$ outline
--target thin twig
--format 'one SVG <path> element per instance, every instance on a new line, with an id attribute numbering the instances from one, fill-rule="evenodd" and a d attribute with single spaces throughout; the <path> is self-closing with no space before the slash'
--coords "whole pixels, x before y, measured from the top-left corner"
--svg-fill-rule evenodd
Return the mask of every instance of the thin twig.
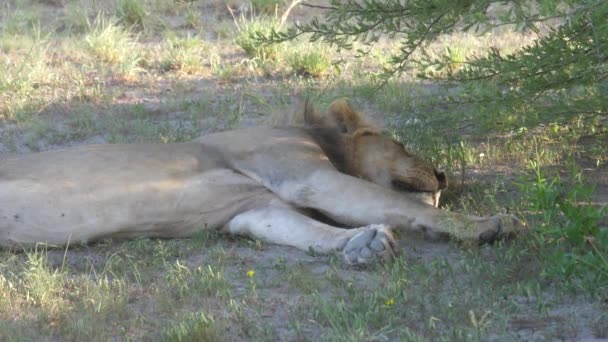
<path id="1" fill-rule="evenodd" d="M 285 23 L 289 14 L 293 8 L 303 1 L 304 0 L 293 0 L 290 6 L 286 9 L 281 18 L 281 23 L 280 21 L 281 26 L 285 25 Z"/>
<path id="2" fill-rule="evenodd" d="M 315 8 L 327 10 L 335 10 L 339 8 L 331 6 L 314 5 L 307 3 L 303 3 L 302 6 L 313 8 Z"/>
<path id="3" fill-rule="evenodd" d="M 241 29 L 238 23 L 238 21 L 233 11 L 229 5 L 227 3 L 226 6 L 230 13 L 233 19 L 234 23 L 237 28 L 238 31 L 241 31 Z"/>

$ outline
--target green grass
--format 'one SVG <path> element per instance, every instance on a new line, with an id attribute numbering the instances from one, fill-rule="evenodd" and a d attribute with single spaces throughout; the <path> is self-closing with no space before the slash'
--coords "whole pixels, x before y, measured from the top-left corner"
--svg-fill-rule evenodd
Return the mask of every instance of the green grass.
<path id="1" fill-rule="evenodd" d="M 142 1 L 134 0 L 118 0 L 116 6 L 116 15 L 118 22 L 124 25 L 129 28 L 144 29 L 145 27 L 145 23 L 148 18 L 148 13 Z"/>
<path id="2" fill-rule="evenodd" d="M 206 133 L 270 122 L 274 114 L 292 111 L 297 101 L 309 95 L 323 107 L 337 97 L 346 96 L 384 125 L 386 131 L 450 174 L 450 186 L 442 196 L 443 205 L 451 210 L 483 215 L 509 211 L 527 222 L 529 229 L 517 239 L 479 248 L 443 242 L 431 243 L 410 235 L 400 235 L 401 253 L 394 261 L 356 268 L 342 264 L 338 255 L 319 256 L 208 231 L 186 240 L 145 239 L 106 241 L 63 249 L 0 250 L 0 340 L 241 340 L 405 340 L 409 341 L 574 340 L 587 336 L 606 338 L 608 273 L 606 215 L 606 179 L 608 136 L 605 117 L 584 114 L 565 120 L 536 116 L 522 118 L 496 104 L 467 103 L 464 91 L 495 93 L 493 86 L 470 89 L 419 82 L 409 73 L 377 90 L 374 77 L 395 45 L 384 40 L 364 59 L 301 42 L 272 47 L 257 46 L 251 35 L 274 27 L 274 1 L 252 2 L 255 14 L 234 22 L 223 1 L 189 2 L 96 0 L 90 7 L 70 0 L 59 6 L 38 1 L 10 0 L 0 10 L 0 160 L 5 153 L 26 153 L 90 143 L 182 142 Z M 470 51 L 480 51 L 492 45 L 508 53 L 534 37 L 507 30 L 484 35 L 456 34 L 438 41 L 433 57 L 450 59 L 449 72 L 458 70 Z M 337 73 L 330 62 L 342 60 Z"/>
<path id="3" fill-rule="evenodd" d="M 262 62 L 269 60 L 274 61 L 282 57 L 280 53 L 281 51 L 280 46 L 276 45 L 261 45 L 255 38 L 257 33 L 268 34 L 274 29 L 278 29 L 279 25 L 276 20 L 263 18 L 253 18 L 249 20 L 244 18 L 240 19 L 242 20 L 236 22 L 238 32 L 234 42 L 241 47 L 248 57 L 252 59 L 256 59 Z"/>
<path id="4" fill-rule="evenodd" d="M 527 201 L 529 209 L 533 214 L 531 220 L 537 228 L 537 245 L 542 249 L 546 264 L 545 271 L 547 277 L 565 280 L 574 280 L 577 286 L 583 286 L 593 293 L 595 284 L 608 284 L 608 230 L 600 228 L 598 222 L 608 214 L 608 207 L 598 208 L 591 204 L 592 187 L 584 182 L 582 171 L 572 164 L 573 169 L 569 172 L 572 182 L 567 184 L 563 183 L 559 175 L 547 176 L 537 161 L 531 159 L 529 169 L 533 179 L 532 183 L 522 184 L 522 192 L 527 193 Z"/>
<path id="5" fill-rule="evenodd" d="M 446 46 L 445 50 L 445 54 L 443 55 L 443 59 L 445 63 L 445 72 L 447 75 L 451 75 L 464 67 L 467 59 L 467 55 L 471 53 L 460 46 Z"/>
<path id="6" fill-rule="evenodd" d="M 187 36 L 183 38 L 175 37 L 169 37 L 167 40 L 167 48 L 168 56 L 161 61 L 160 69 L 165 72 L 172 71 L 178 71 L 188 74 L 192 74 L 205 69 L 209 61 L 210 54 L 208 50 L 208 46 L 205 46 L 198 37 L 193 37 Z"/>
<path id="7" fill-rule="evenodd" d="M 66 5 L 66 18 L 65 22 L 67 30 L 73 33 L 80 34 L 86 32 L 90 27 L 90 22 L 87 8 L 85 8 L 78 3 L 70 3 Z"/>
<path id="8" fill-rule="evenodd" d="M 42 15 L 40 11 L 35 8 L 27 10 L 17 9 L 12 9 L 8 6 L 5 10 L 4 16 L 7 20 L 3 20 L 1 27 L 3 32 L 9 34 L 18 34 L 32 30 L 35 27 L 39 24 Z"/>
<path id="9" fill-rule="evenodd" d="M 284 0 L 251 0 L 250 3 L 252 7 L 253 12 L 259 14 L 275 14 L 275 12 L 281 13 L 281 7 L 287 2 Z"/>
<path id="10" fill-rule="evenodd" d="M 137 36 L 135 36 L 128 30 L 116 24 L 113 18 L 105 19 L 101 13 L 92 25 L 90 31 L 85 37 L 85 45 L 92 55 L 99 59 L 100 62 L 107 63 L 115 67 L 120 74 L 127 76 L 133 76 L 142 70 L 139 65 L 142 57 L 138 50 L 137 41 Z"/>
<path id="11" fill-rule="evenodd" d="M 163 332 L 163 340 L 170 341 L 202 341 L 221 340 L 221 327 L 218 327 L 217 324 L 212 317 L 208 317 L 203 313 L 198 314 L 189 314 L 185 317 L 177 321 L 171 322 Z"/>
<path id="12" fill-rule="evenodd" d="M 200 22 L 200 13 L 192 6 L 187 6 L 186 9 L 185 15 L 186 27 L 192 29 L 194 29 L 198 27 Z"/>
<path id="13" fill-rule="evenodd" d="M 306 77 L 322 78 L 326 76 L 330 70 L 331 66 L 331 62 L 328 49 L 320 44 L 309 44 L 300 47 L 292 54 L 287 57 L 290 66 L 295 74 Z"/>

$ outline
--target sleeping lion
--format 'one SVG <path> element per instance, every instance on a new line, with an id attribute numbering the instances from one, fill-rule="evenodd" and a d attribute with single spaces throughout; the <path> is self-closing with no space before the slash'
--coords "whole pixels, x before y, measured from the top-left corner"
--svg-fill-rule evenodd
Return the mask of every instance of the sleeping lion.
<path id="1" fill-rule="evenodd" d="M 229 234 L 244 235 L 270 242 L 323 253 L 339 251 L 349 264 L 365 263 L 377 258 L 389 259 L 395 253 L 395 242 L 391 230 L 422 231 L 431 236 L 444 236 L 481 243 L 490 242 L 517 231 L 521 225 L 512 215 L 477 217 L 437 209 L 440 192 L 447 186 L 446 176 L 407 150 L 398 142 L 384 135 L 344 100 L 333 102 L 324 115 L 319 115 L 308 103 L 304 110 L 305 125 L 298 127 L 257 127 L 211 134 L 187 143 L 161 144 L 125 144 L 84 146 L 63 150 L 0 158 L 0 246 L 19 248 L 41 243 L 57 246 L 87 242 L 105 238 L 132 238 L 142 236 L 183 239 L 202 229 L 217 229 Z"/>

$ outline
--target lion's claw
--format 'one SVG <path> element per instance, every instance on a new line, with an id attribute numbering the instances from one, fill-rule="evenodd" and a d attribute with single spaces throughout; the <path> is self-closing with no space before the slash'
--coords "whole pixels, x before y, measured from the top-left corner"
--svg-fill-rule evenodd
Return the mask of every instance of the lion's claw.
<path id="1" fill-rule="evenodd" d="M 391 231 L 386 225 L 370 225 L 361 229 L 363 230 L 351 238 L 346 244 L 343 250 L 344 257 L 347 263 L 352 264 L 362 264 L 367 263 L 378 257 L 386 260 L 391 258 L 395 253 L 395 240 Z"/>

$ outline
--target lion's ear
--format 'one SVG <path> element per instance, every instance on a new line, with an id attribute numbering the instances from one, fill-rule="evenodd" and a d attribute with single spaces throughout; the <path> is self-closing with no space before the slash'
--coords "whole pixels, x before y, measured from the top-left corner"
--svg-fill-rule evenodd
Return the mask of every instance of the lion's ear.
<path id="1" fill-rule="evenodd" d="M 341 133 L 353 134 L 358 129 L 365 126 L 370 126 L 362 116 L 352 108 L 348 100 L 344 99 L 338 99 L 331 103 L 328 109 L 328 114 L 333 120 Z"/>

